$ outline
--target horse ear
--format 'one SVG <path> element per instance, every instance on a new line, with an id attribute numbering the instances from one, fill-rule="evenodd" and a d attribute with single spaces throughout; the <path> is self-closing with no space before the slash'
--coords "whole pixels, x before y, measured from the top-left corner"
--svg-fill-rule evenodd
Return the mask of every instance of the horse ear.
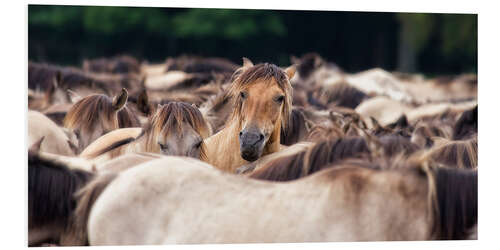
<path id="1" fill-rule="evenodd" d="M 382 144 L 378 138 L 366 132 L 365 130 L 361 129 L 360 128 L 360 133 L 364 138 L 367 144 L 368 148 L 373 156 L 378 157 L 383 156 L 384 154 L 384 149 Z"/>
<path id="2" fill-rule="evenodd" d="M 140 81 L 140 84 L 141 88 L 146 89 L 145 83 L 146 81 L 146 76 L 143 76 Z"/>
<path id="3" fill-rule="evenodd" d="M 46 136 L 42 136 L 41 138 L 30 146 L 29 151 L 28 149 L 29 154 L 36 154 L 40 151 L 41 145 L 45 137 Z"/>
<path id="4" fill-rule="evenodd" d="M 295 74 L 296 70 L 296 65 L 294 65 L 296 64 L 292 65 L 285 69 L 285 72 L 288 77 L 289 80 L 291 80 Z"/>
<path id="5" fill-rule="evenodd" d="M 139 95 L 137 99 L 137 106 L 139 110 L 143 113 L 147 115 L 150 115 L 151 113 L 151 108 L 149 102 L 149 98 L 146 89 L 143 89 Z"/>
<path id="6" fill-rule="evenodd" d="M 243 66 L 244 68 L 249 67 L 250 67 L 254 66 L 253 62 L 249 59 L 245 57 L 242 58 L 243 62 Z"/>
<path id="7" fill-rule="evenodd" d="M 82 99 L 82 97 L 80 95 L 73 91 L 69 89 L 67 89 L 68 94 L 70 98 L 71 103 L 75 103 Z"/>
<path id="8" fill-rule="evenodd" d="M 121 110 L 125 105 L 128 99 L 128 93 L 126 89 L 124 88 L 122 88 L 121 93 L 116 96 L 113 99 L 112 105 L 116 111 Z"/>

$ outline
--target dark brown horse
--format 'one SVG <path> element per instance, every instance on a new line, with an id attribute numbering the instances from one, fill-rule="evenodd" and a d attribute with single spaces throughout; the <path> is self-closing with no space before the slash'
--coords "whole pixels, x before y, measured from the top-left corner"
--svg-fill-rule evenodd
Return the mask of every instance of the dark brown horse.
<path id="1" fill-rule="evenodd" d="M 30 148 L 28 155 L 28 236 L 29 246 L 35 246 L 40 244 L 49 242 L 64 245 L 68 244 L 72 245 L 75 237 L 72 226 L 74 221 L 73 212 L 76 207 L 76 201 L 73 196 L 76 191 L 84 185 L 92 178 L 93 174 L 85 170 L 76 168 L 71 168 L 63 164 L 41 157 L 38 153 L 40 141 Z"/>

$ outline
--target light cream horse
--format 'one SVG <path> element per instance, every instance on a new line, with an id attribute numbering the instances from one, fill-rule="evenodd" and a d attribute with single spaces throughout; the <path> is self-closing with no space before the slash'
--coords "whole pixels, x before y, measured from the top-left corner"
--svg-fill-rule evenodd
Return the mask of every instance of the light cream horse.
<path id="1" fill-rule="evenodd" d="M 74 156 L 77 150 L 78 141 L 75 135 L 69 131 L 57 126 L 54 122 L 40 112 L 29 110 L 28 113 L 28 145 L 32 145 L 43 137 L 44 138 L 39 151 L 68 156 Z"/>
<path id="2" fill-rule="evenodd" d="M 254 180 L 217 171 L 207 164 L 193 159 L 174 157 L 168 157 L 147 162 L 113 176 L 108 176 L 103 180 L 96 179 L 82 190 L 83 201 L 87 194 L 96 195 L 94 187 L 102 191 L 93 205 L 78 201 L 77 215 L 87 227 L 89 245 L 114 245 L 250 243 L 358 241 L 461 239 L 467 237 L 465 232 L 477 223 L 477 172 L 448 169 L 430 168 L 425 165 L 391 170 L 379 170 L 357 167 L 337 167 L 324 170 L 298 180 L 284 183 Z M 439 217 L 451 211 L 460 211 L 459 217 L 466 219 L 458 228 L 458 217 Z M 462 201 L 469 202 L 463 208 L 459 207 Z M 454 183 L 459 180 L 463 183 L 458 188 Z"/>
<path id="3" fill-rule="evenodd" d="M 256 160 L 262 156 L 276 152 L 280 150 L 280 136 L 281 128 L 287 125 L 292 107 L 292 88 L 289 81 L 295 75 L 295 65 L 283 70 L 275 65 L 266 63 L 255 65 L 245 57 L 243 66 L 235 72 L 230 90 L 234 104 L 233 112 L 223 129 L 206 140 L 207 152 L 207 162 L 224 171 L 234 172 L 236 168 Z"/>

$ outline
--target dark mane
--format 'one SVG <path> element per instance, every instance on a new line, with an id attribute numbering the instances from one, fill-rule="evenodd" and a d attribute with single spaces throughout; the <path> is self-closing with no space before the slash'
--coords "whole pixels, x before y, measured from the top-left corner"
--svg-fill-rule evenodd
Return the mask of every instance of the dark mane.
<path id="1" fill-rule="evenodd" d="M 330 87 L 324 90 L 321 99 L 327 104 L 333 103 L 335 106 L 339 106 L 354 109 L 364 100 L 368 97 L 365 93 L 345 82 L 341 82 Z"/>
<path id="2" fill-rule="evenodd" d="M 129 107 L 125 106 L 119 111 L 118 111 L 117 115 L 119 128 L 138 127 L 142 126 L 141 125 L 139 119 Z"/>
<path id="3" fill-rule="evenodd" d="M 459 119 L 458 120 L 455 124 L 453 128 L 453 132 L 452 139 L 455 140 L 460 140 L 469 138 L 474 135 L 477 134 L 478 128 L 478 106 L 476 105 L 473 109 L 463 112 Z"/>
<path id="4" fill-rule="evenodd" d="M 454 169 L 442 167 L 434 169 L 435 189 L 435 193 L 436 197 L 433 208 L 434 208 L 433 215 L 434 219 L 433 228 L 433 238 L 440 240 L 457 240 L 466 239 L 471 228 L 477 224 L 478 198 L 478 192 L 477 171 L 472 170 Z"/>
<path id="5" fill-rule="evenodd" d="M 108 152 L 113 151 L 110 155 L 115 156 L 114 153 L 116 154 L 120 152 L 115 150 L 116 149 L 117 149 L 124 145 L 126 145 L 136 140 L 136 138 L 130 137 L 129 138 L 125 138 L 121 140 L 117 141 L 113 143 L 107 147 L 95 152 L 95 153 L 92 154 L 87 156 L 89 158 L 97 157 L 98 156 Z"/>
<path id="6" fill-rule="evenodd" d="M 285 98 L 282 113 L 282 128 L 286 128 L 292 108 L 292 87 L 290 84 L 289 80 L 284 71 L 274 64 L 264 63 L 249 67 L 243 67 L 235 71 L 235 72 L 231 78 L 234 79 L 229 90 L 233 98 L 234 104 L 234 110 L 231 121 L 236 118 L 239 119 L 242 117 L 241 110 L 242 101 L 239 95 L 239 91 L 249 88 L 253 84 L 257 81 L 261 80 L 269 83 L 274 79 L 278 86 L 285 94 Z"/>
<path id="7" fill-rule="evenodd" d="M 289 118 L 288 125 L 286 128 L 282 128 L 280 138 L 280 144 L 289 146 L 298 142 L 305 138 L 307 136 L 307 132 L 306 121 L 303 113 L 301 109 L 293 108 Z"/>
<path id="8" fill-rule="evenodd" d="M 304 176 L 309 175 L 322 169 L 333 163 L 339 162 L 340 160 L 353 157 L 360 157 L 370 153 L 369 149 L 365 141 L 362 137 L 354 137 L 350 138 L 346 138 L 330 141 L 323 141 L 316 144 L 311 148 L 306 151 L 293 155 L 279 158 L 270 162 L 263 167 L 257 170 L 250 175 L 251 178 L 278 181 L 290 181 Z"/>
<path id="9" fill-rule="evenodd" d="M 130 56 L 126 55 L 122 55 L 120 56 L 116 56 L 112 58 L 100 58 L 89 60 L 85 60 L 83 64 L 83 70 L 87 71 L 99 73 L 113 73 L 117 74 L 130 73 L 140 73 L 140 63 L 134 58 Z"/>
<path id="10" fill-rule="evenodd" d="M 29 219 L 28 224 L 29 228 L 56 223 L 63 226 L 67 225 L 68 220 L 76 206 L 76 202 L 73 196 L 75 192 L 92 178 L 93 174 L 82 170 L 69 169 L 65 166 L 39 157 L 38 155 L 30 153 L 28 157 L 28 209 Z"/>

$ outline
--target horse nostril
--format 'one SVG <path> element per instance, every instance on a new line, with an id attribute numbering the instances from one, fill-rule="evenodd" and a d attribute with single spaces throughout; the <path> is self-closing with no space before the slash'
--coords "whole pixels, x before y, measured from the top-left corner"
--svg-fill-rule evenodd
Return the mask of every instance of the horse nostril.
<path id="1" fill-rule="evenodd" d="M 264 135 L 262 134 L 263 133 L 259 134 L 259 141 L 262 141 L 264 139 Z"/>
<path id="2" fill-rule="evenodd" d="M 239 134 L 240 137 L 244 134 L 240 131 Z"/>

